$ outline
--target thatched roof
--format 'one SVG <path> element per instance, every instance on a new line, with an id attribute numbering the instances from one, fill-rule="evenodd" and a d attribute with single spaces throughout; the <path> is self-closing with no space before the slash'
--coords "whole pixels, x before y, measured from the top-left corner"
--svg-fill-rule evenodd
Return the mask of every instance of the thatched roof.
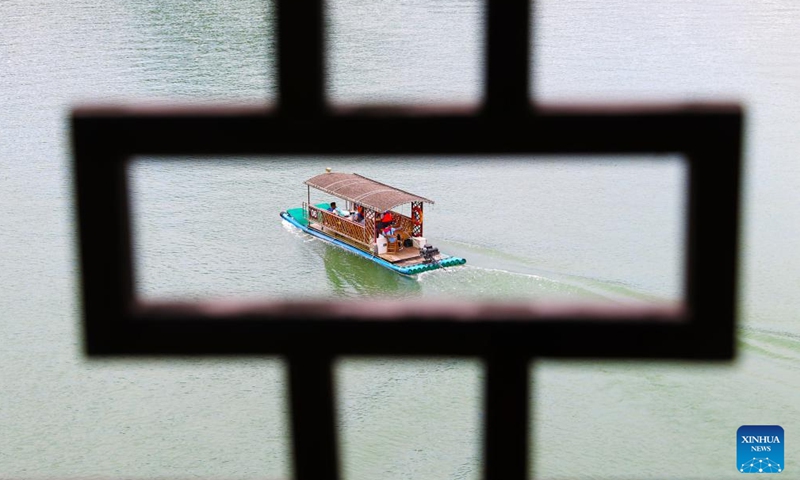
<path id="1" fill-rule="evenodd" d="M 433 204 L 433 201 L 378 182 L 357 174 L 339 173 L 330 172 L 318 175 L 304 182 L 307 185 L 340 198 L 359 204 L 377 211 L 389 210 L 400 205 L 417 201 Z"/>

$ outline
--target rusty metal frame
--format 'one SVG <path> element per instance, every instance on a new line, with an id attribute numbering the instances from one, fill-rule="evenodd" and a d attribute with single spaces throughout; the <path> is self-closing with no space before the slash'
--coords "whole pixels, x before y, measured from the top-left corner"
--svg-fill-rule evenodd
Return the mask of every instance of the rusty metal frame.
<path id="1" fill-rule="evenodd" d="M 72 124 L 83 299 L 85 348 L 89 355 L 284 355 L 289 361 L 295 473 L 297 479 L 338 478 L 338 453 L 334 422 L 331 362 L 340 355 L 479 356 L 487 368 L 484 479 L 525 479 L 528 471 L 528 365 L 532 358 L 615 358 L 725 360 L 733 357 L 734 345 L 741 157 L 742 111 L 735 105 L 640 106 L 623 109 L 538 108 L 529 104 L 529 1 L 521 0 L 487 1 L 486 93 L 483 107 L 477 111 L 410 108 L 333 108 L 324 100 L 322 0 L 278 0 L 279 106 L 275 108 L 185 109 L 86 108 L 73 111 Z M 359 305 L 323 301 L 246 304 L 144 304 L 134 296 L 127 162 L 136 155 L 444 155 L 647 154 L 683 154 L 689 171 L 684 308 L 676 309 L 651 308 L 620 310 L 554 309 L 539 305 L 398 304 L 391 314 L 368 303 Z"/>

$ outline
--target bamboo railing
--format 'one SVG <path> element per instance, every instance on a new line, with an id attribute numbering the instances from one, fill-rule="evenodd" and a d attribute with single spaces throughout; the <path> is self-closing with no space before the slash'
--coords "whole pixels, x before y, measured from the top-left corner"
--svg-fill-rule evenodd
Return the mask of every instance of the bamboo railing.
<path id="1" fill-rule="evenodd" d="M 327 229 L 356 243 L 364 249 L 371 251 L 374 237 L 374 232 L 370 232 L 366 225 L 366 222 L 362 223 L 355 222 L 322 209 L 309 205 L 307 206 L 309 222 L 314 222 L 322 226 L 324 231 Z"/>
<path id="2" fill-rule="evenodd" d="M 413 231 L 414 221 L 409 217 L 403 215 L 396 212 L 392 212 L 394 220 L 393 224 L 395 229 L 404 232 L 404 238 L 413 236 Z"/>
<path id="3" fill-rule="evenodd" d="M 356 222 L 303 202 L 303 206 L 307 211 L 308 220 L 321 226 L 323 230 L 346 238 L 367 251 L 372 251 L 375 235 L 374 221 L 370 221 L 368 213 L 363 223 Z M 393 211 L 393 225 L 395 229 L 402 233 L 402 238 L 413 238 L 414 219 Z"/>

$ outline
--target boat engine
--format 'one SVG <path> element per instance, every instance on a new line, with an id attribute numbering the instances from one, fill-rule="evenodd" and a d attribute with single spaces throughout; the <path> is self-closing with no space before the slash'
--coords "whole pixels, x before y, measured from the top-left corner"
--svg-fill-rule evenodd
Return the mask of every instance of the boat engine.
<path id="1" fill-rule="evenodd" d="M 430 263 L 435 261 L 434 257 L 440 254 L 439 249 L 428 244 L 426 244 L 420 248 L 420 256 L 422 256 L 425 263 Z"/>

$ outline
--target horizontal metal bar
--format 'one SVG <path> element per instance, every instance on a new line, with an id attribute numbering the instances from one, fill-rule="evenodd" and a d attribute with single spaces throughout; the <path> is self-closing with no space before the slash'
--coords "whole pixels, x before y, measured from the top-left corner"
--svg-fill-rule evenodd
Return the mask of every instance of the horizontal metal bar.
<path id="1" fill-rule="evenodd" d="M 320 313 L 305 307 L 293 308 L 289 311 L 269 314 L 261 310 L 225 313 L 222 307 L 215 315 L 189 314 L 186 309 L 167 306 L 155 311 L 113 322 L 114 336 L 89 345 L 89 353 L 99 355 L 172 355 L 293 354 L 306 351 L 317 351 L 340 355 L 450 355 L 463 356 L 482 355 L 499 346 L 508 351 L 533 356 L 559 358 L 580 358 L 723 359 L 731 357 L 733 344 L 725 340 L 726 321 L 700 325 L 691 321 L 670 323 L 644 317 L 635 320 L 609 319 L 602 321 L 585 317 L 544 317 L 530 321 L 511 321 L 491 317 L 492 307 L 486 308 L 487 315 L 481 321 L 453 320 L 448 312 L 437 318 L 389 318 L 381 320 L 360 320 L 344 318 L 337 320 L 309 320 Z M 363 304 L 364 308 L 375 308 L 375 304 Z"/>
<path id="2" fill-rule="evenodd" d="M 120 153 L 150 155 L 364 154 L 368 153 L 407 154 L 565 153 L 621 153 L 630 152 L 669 153 L 699 148 L 705 142 L 716 140 L 709 130 L 723 129 L 735 137 L 742 113 L 726 105 L 675 109 L 610 112 L 553 111 L 522 117 L 430 115 L 404 115 L 353 115 L 309 118 L 302 121 L 294 121 L 265 110 L 236 110 L 218 115 L 208 110 L 125 114 L 108 111 L 90 111 L 76 114 L 73 121 L 77 129 L 89 129 L 101 123 L 109 135 L 95 140 Z"/>

